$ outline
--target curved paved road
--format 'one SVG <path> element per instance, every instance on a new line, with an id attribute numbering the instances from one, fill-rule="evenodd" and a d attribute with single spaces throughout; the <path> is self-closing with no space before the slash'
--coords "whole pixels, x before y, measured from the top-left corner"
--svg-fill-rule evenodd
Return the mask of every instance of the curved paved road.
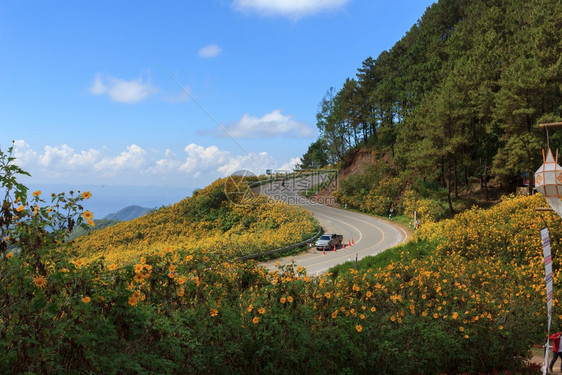
<path id="1" fill-rule="evenodd" d="M 282 186 L 280 181 L 261 186 L 260 192 L 275 199 L 285 201 L 292 204 L 297 204 L 311 211 L 326 233 L 332 232 L 343 234 L 346 247 L 324 253 L 313 248 L 309 249 L 302 254 L 261 263 L 271 270 L 276 270 L 275 263 L 290 264 L 293 260 L 297 265 L 305 267 L 308 273 L 314 275 L 326 272 L 330 267 L 350 260 L 361 259 L 368 256 L 377 254 L 389 248 L 406 241 L 408 237 L 408 233 L 403 227 L 389 221 L 312 202 L 299 195 L 312 183 L 305 178 L 290 179 Z M 353 240 L 354 245 L 346 246 Z"/>

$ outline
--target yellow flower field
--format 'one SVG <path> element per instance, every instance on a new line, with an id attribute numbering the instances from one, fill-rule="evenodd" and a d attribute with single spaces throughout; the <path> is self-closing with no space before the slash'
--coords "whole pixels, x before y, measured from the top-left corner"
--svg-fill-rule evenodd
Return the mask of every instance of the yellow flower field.
<path id="1" fill-rule="evenodd" d="M 119 223 L 111 227 L 93 232 L 74 241 L 71 245 L 77 252 L 79 258 L 86 262 L 90 262 L 101 257 L 105 258 L 107 262 L 121 265 L 138 261 L 144 254 L 165 251 L 171 249 L 200 250 L 206 249 L 225 260 L 248 255 L 261 253 L 302 241 L 312 236 L 317 231 L 317 224 L 308 211 L 301 208 L 280 203 L 268 201 L 265 197 L 255 196 L 250 203 L 232 201 L 225 190 L 227 180 L 222 179 L 215 182 L 189 198 L 131 221 Z"/>

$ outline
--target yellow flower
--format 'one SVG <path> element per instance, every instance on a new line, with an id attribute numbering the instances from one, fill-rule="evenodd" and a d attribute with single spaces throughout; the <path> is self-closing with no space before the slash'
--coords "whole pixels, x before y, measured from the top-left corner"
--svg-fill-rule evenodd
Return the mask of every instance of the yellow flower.
<path id="1" fill-rule="evenodd" d="M 92 220 L 94 215 L 93 214 L 91 211 L 87 210 L 82 214 L 84 218 L 88 220 Z"/>
<path id="2" fill-rule="evenodd" d="M 293 302 L 293 300 L 292 296 L 288 296 L 287 299 L 288 302 L 291 303 Z"/>
<path id="3" fill-rule="evenodd" d="M 462 327 L 459 327 L 459 331 L 463 332 L 464 331 L 464 327 L 460 326 Z"/>
<path id="4" fill-rule="evenodd" d="M 247 309 L 248 312 L 252 312 L 253 308 L 253 306 L 254 305 L 250 304 Z"/>
<path id="5" fill-rule="evenodd" d="M 108 267 L 109 270 L 112 271 L 116 269 L 117 265 L 115 264 L 110 264 Z"/>
<path id="6" fill-rule="evenodd" d="M 362 325 L 356 325 L 356 327 L 355 327 L 357 332 L 360 332 L 358 333 L 362 332 L 363 328 Z"/>
<path id="7" fill-rule="evenodd" d="M 31 194 L 36 197 L 41 195 L 41 191 L 39 190 L 35 191 Z"/>
<path id="8" fill-rule="evenodd" d="M 93 228 L 95 225 L 95 224 L 92 220 L 88 219 L 87 220 L 88 225 L 92 226 Z"/>
<path id="9" fill-rule="evenodd" d="M 82 198 L 85 199 L 89 199 L 91 197 L 91 193 L 88 191 L 86 191 L 82 193 Z"/>
<path id="10" fill-rule="evenodd" d="M 283 305 L 286 301 L 286 298 L 285 297 L 281 297 L 280 301 Z"/>
<path id="11" fill-rule="evenodd" d="M 211 309 L 210 310 L 210 314 L 213 318 L 214 317 L 218 315 L 218 310 L 213 308 Z"/>
<path id="12" fill-rule="evenodd" d="M 260 314 L 264 314 L 265 312 L 265 308 L 261 307 L 258 309 L 258 313 Z"/>
<path id="13" fill-rule="evenodd" d="M 7 259 L 9 259 L 13 257 L 14 255 L 14 253 L 12 252 L 8 253 L 7 253 L 5 257 Z"/>
<path id="14" fill-rule="evenodd" d="M 259 316 L 258 318 L 257 316 L 253 318 L 252 322 L 255 324 L 257 324 L 259 321 Z"/>
<path id="15" fill-rule="evenodd" d="M 331 314 L 333 315 L 331 315 L 333 319 L 337 318 L 338 312 L 338 310 L 336 310 Z"/>
<path id="16" fill-rule="evenodd" d="M 138 299 L 137 297 L 133 295 L 134 296 L 129 297 L 129 298 L 128 302 L 130 306 L 134 306 L 138 303 Z"/>
<path id="17" fill-rule="evenodd" d="M 82 301 L 87 304 L 88 303 L 92 302 L 91 301 L 91 298 L 87 296 L 86 296 L 82 298 Z"/>
<path id="18" fill-rule="evenodd" d="M 20 206 L 17 208 L 16 209 L 17 212 L 22 212 L 20 211 L 24 210 L 25 206 L 21 205 L 23 206 Z"/>
<path id="19" fill-rule="evenodd" d="M 371 307 L 371 312 L 376 312 L 376 307 L 372 306 L 374 307 Z"/>
<path id="20" fill-rule="evenodd" d="M 33 278 L 33 281 L 36 286 L 40 288 L 45 288 L 47 284 L 47 279 L 43 276 L 38 276 Z"/>

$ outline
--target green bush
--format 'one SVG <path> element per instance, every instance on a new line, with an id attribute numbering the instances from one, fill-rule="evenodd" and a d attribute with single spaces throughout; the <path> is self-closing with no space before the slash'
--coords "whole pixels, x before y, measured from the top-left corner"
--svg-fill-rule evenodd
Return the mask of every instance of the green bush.
<path id="1" fill-rule="evenodd" d="M 69 227 L 43 234 L 52 217 L 42 207 L 18 210 L 15 197 L 1 213 L 4 223 L 17 212 L 19 217 L 3 228 L 9 233 L 11 243 L 21 245 L 19 254 L 5 250 L 0 260 L 0 374 L 292 374 L 296 371 L 311 374 L 400 374 L 479 373 L 524 369 L 529 346 L 541 341 L 545 334 L 544 310 L 541 262 L 503 262 L 500 257 L 468 257 L 460 250 L 451 247 L 434 252 L 435 243 L 430 240 L 419 241 L 361 261 L 361 270 L 350 269 L 337 271 L 337 277 L 310 277 L 302 267 L 282 266 L 279 271 L 270 273 L 253 262 L 225 263 L 213 252 L 172 249 L 141 258 L 138 263 L 119 268 L 102 260 L 86 264 L 70 260 L 69 247 L 61 243 Z M 69 204 L 65 223 L 80 222 L 79 202 L 84 195 L 56 198 Z M 39 194 L 28 200 L 23 187 L 18 186 L 19 202 L 41 203 Z"/>

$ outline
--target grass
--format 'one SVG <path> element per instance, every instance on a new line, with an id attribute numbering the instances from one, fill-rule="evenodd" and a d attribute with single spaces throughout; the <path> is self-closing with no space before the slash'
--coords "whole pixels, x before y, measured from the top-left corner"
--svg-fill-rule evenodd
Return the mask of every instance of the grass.
<path id="1" fill-rule="evenodd" d="M 394 262 L 399 262 L 408 263 L 415 259 L 420 259 L 425 257 L 432 253 L 435 248 L 435 244 L 425 241 L 410 242 L 385 250 L 385 251 L 374 256 L 369 256 L 362 259 L 357 263 L 357 270 L 363 272 L 369 269 L 376 269 L 383 268 Z M 355 269 L 355 261 L 349 261 L 331 268 L 328 273 L 332 274 L 333 279 L 338 277 L 338 276 L 347 272 L 351 269 Z"/>

